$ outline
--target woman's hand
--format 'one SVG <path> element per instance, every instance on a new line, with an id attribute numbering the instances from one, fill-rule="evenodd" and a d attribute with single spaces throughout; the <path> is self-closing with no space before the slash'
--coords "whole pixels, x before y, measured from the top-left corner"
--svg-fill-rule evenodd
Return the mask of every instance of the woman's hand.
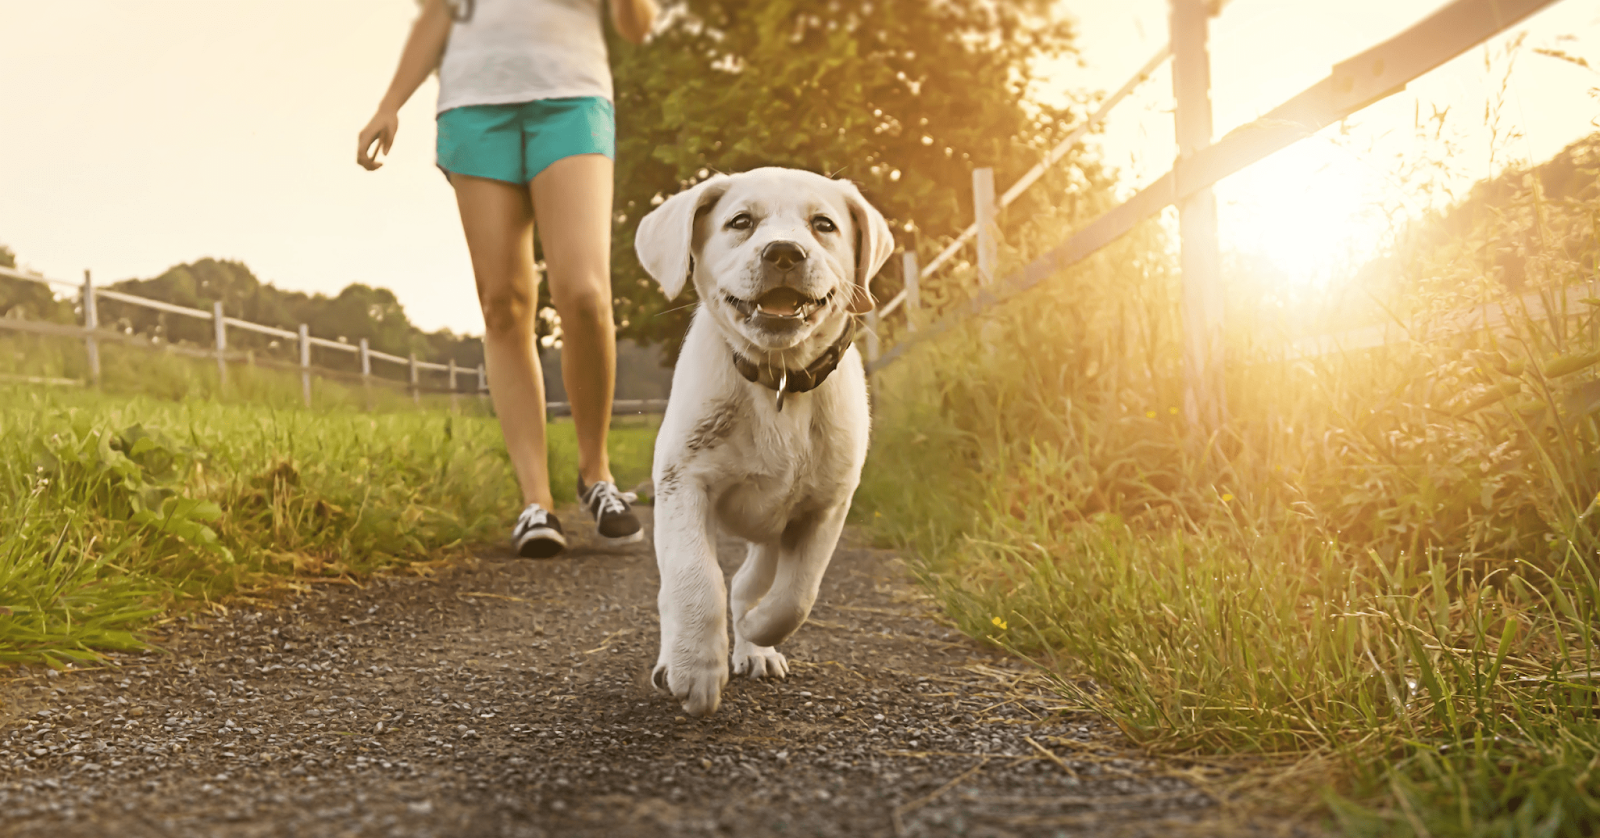
<path id="1" fill-rule="evenodd" d="M 398 129 L 398 115 L 396 111 L 381 108 L 359 133 L 357 160 L 358 164 L 370 171 L 376 170 L 384 164 L 377 158 L 379 154 L 388 155 Z"/>
<path id="2" fill-rule="evenodd" d="M 369 171 L 379 169 L 383 163 L 377 159 L 379 154 L 388 155 L 398 129 L 398 111 L 440 62 L 452 25 L 450 12 L 444 0 L 425 0 L 422 10 L 409 35 L 393 79 L 375 114 L 359 135 L 357 163 Z"/>

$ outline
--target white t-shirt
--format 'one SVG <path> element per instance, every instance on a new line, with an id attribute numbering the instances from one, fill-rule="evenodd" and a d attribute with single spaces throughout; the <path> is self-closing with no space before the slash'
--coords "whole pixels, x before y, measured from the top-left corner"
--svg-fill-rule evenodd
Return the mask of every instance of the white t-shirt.
<path id="1" fill-rule="evenodd" d="M 460 12 L 451 29 L 439 70 L 440 87 L 437 112 L 470 105 L 521 103 L 534 100 L 582 97 L 612 98 L 613 90 L 602 26 L 601 0 L 452 0 L 452 13 Z"/>

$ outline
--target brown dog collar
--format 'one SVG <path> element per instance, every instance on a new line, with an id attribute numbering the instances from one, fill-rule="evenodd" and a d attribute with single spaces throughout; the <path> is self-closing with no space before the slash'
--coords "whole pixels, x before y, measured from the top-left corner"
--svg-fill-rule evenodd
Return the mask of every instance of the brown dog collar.
<path id="1" fill-rule="evenodd" d="M 849 316 L 839 336 L 815 359 L 803 369 L 795 370 L 761 365 L 743 356 L 736 351 L 732 352 L 733 363 L 738 371 L 746 380 L 776 391 L 776 408 L 781 412 L 787 394 L 808 392 L 821 385 L 836 368 L 855 337 L 857 329 L 857 317 Z"/>

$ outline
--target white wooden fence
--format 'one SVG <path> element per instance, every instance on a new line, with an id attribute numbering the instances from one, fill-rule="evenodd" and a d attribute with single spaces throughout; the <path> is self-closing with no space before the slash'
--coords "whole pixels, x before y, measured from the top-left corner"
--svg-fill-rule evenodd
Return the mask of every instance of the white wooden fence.
<path id="1" fill-rule="evenodd" d="M 1325 78 L 1256 119 L 1212 143 L 1208 36 L 1209 18 L 1221 13 L 1222 0 L 1171 0 L 1170 39 L 1120 90 L 1108 97 L 1088 119 L 996 200 L 991 169 L 974 171 L 975 221 L 925 266 L 918 268 L 916 253 L 907 251 L 903 263 L 904 289 L 868 317 L 874 327 L 902 307 L 907 318 L 904 337 L 885 352 L 872 328 L 867 339 L 868 373 L 874 373 L 900 358 L 914 344 L 928 340 L 1095 253 L 1169 205 L 1178 206 L 1180 220 L 1186 416 L 1196 427 L 1216 427 L 1224 413 L 1222 317 L 1222 294 L 1213 184 L 1275 152 L 1404 88 L 1409 82 L 1557 0 L 1454 0 L 1406 31 L 1334 66 Z M 995 279 L 996 214 L 1032 185 L 1168 58 L 1172 58 L 1178 157 L 1171 170 L 1119 206 L 1090 222 L 1052 250 L 1003 278 Z M 968 304 L 932 324 L 920 324 L 918 287 L 974 240 L 980 289 Z M 1329 335 L 1290 350 L 1305 355 L 1320 347 L 1365 347 L 1400 338 L 1400 329 L 1374 327 L 1340 335 Z"/>
<path id="2" fill-rule="evenodd" d="M 404 387 L 418 403 L 423 393 L 487 396 L 489 387 L 483 364 L 474 368 L 458 366 L 453 359 L 444 364 L 418 360 L 414 352 L 404 357 L 371 349 L 365 337 L 355 344 L 311 335 L 306 323 L 293 331 L 227 316 L 220 300 L 208 311 L 164 302 L 95 286 L 88 270 L 81 284 L 0 267 L 0 277 L 76 290 L 83 323 L 71 324 L 0 318 L 0 330 L 73 338 L 84 341 L 88 362 L 89 381 L 24 377 L 27 382 L 59 384 L 99 383 L 101 373 L 100 352 L 103 341 L 151 348 L 150 337 L 104 328 L 99 319 L 99 300 L 109 300 L 213 323 L 213 346 L 209 349 L 174 343 L 162 343 L 159 348 L 172 353 L 215 359 L 220 382 L 227 383 L 229 362 L 292 368 L 300 372 L 303 403 L 311 406 L 313 376 L 359 380 L 364 387 L 377 383 Z M 298 349 L 298 364 L 288 365 L 229 348 L 228 329 L 236 329 L 293 342 Z M 359 357 L 359 376 L 312 364 L 312 347 L 355 355 Z M 613 414 L 661 413 L 664 409 L 665 399 L 615 400 Z M 373 362 L 402 366 L 406 376 L 404 382 L 373 374 Z M 547 405 L 551 416 L 571 415 L 568 403 L 554 402 Z"/>
<path id="3" fill-rule="evenodd" d="M 229 362 L 282 366 L 247 352 L 231 351 L 228 345 L 228 328 L 232 328 L 296 342 L 304 403 L 311 406 L 313 376 L 348 377 L 333 370 L 312 365 L 312 347 L 316 347 L 359 356 L 361 383 L 396 383 L 391 379 L 373 375 L 373 361 L 405 366 L 408 375 L 404 386 L 417 401 L 424 392 L 462 393 L 462 381 L 476 375 L 476 389 L 467 392 L 487 393 L 487 380 L 482 364 L 475 369 L 458 367 L 453 359 L 447 364 L 419 361 L 414 353 L 403 357 L 371 349 L 365 337 L 355 344 L 313 336 L 305 323 L 293 331 L 227 316 L 220 300 L 209 311 L 197 309 L 94 286 L 89 270 L 81 284 L 40 276 L 0 266 L 0 276 L 76 290 L 83 321 L 80 326 L 0 317 L 0 329 L 77 338 L 84 341 L 88 360 L 89 383 L 98 383 L 101 374 L 100 351 L 102 341 L 150 345 L 149 338 L 102 327 L 99 316 L 99 300 L 109 300 L 213 323 L 214 348 L 204 349 L 171 343 L 162 346 L 167 352 L 215 358 L 220 382 L 227 383 Z M 445 386 L 423 381 L 423 373 L 442 373 L 448 377 Z"/>

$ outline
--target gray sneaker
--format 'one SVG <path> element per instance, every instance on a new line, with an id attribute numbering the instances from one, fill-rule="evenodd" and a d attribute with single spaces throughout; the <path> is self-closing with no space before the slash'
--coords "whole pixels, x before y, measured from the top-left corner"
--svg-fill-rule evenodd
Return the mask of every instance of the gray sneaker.
<path id="1" fill-rule="evenodd" d="M 519 516 L 513 530 L 512 541 L 516 554 L 523 558 L 541 559 L 554 557 L 566 549 L 567 543 L 559 519 L 536 503 L 528 505 Z"/>
<path id="2" fill-rule="evenodd" d="M 578 497 L 583 506 L 595 519 L 597 532 L 602 543 L 615 546 L 637 543 L 644 538 L 641 524 L 628 505 L 638 497 L 632 492 L 621 492 L 612 482 L 602 481 L 586 486 L 580 474 L 577 485 Z"/>

